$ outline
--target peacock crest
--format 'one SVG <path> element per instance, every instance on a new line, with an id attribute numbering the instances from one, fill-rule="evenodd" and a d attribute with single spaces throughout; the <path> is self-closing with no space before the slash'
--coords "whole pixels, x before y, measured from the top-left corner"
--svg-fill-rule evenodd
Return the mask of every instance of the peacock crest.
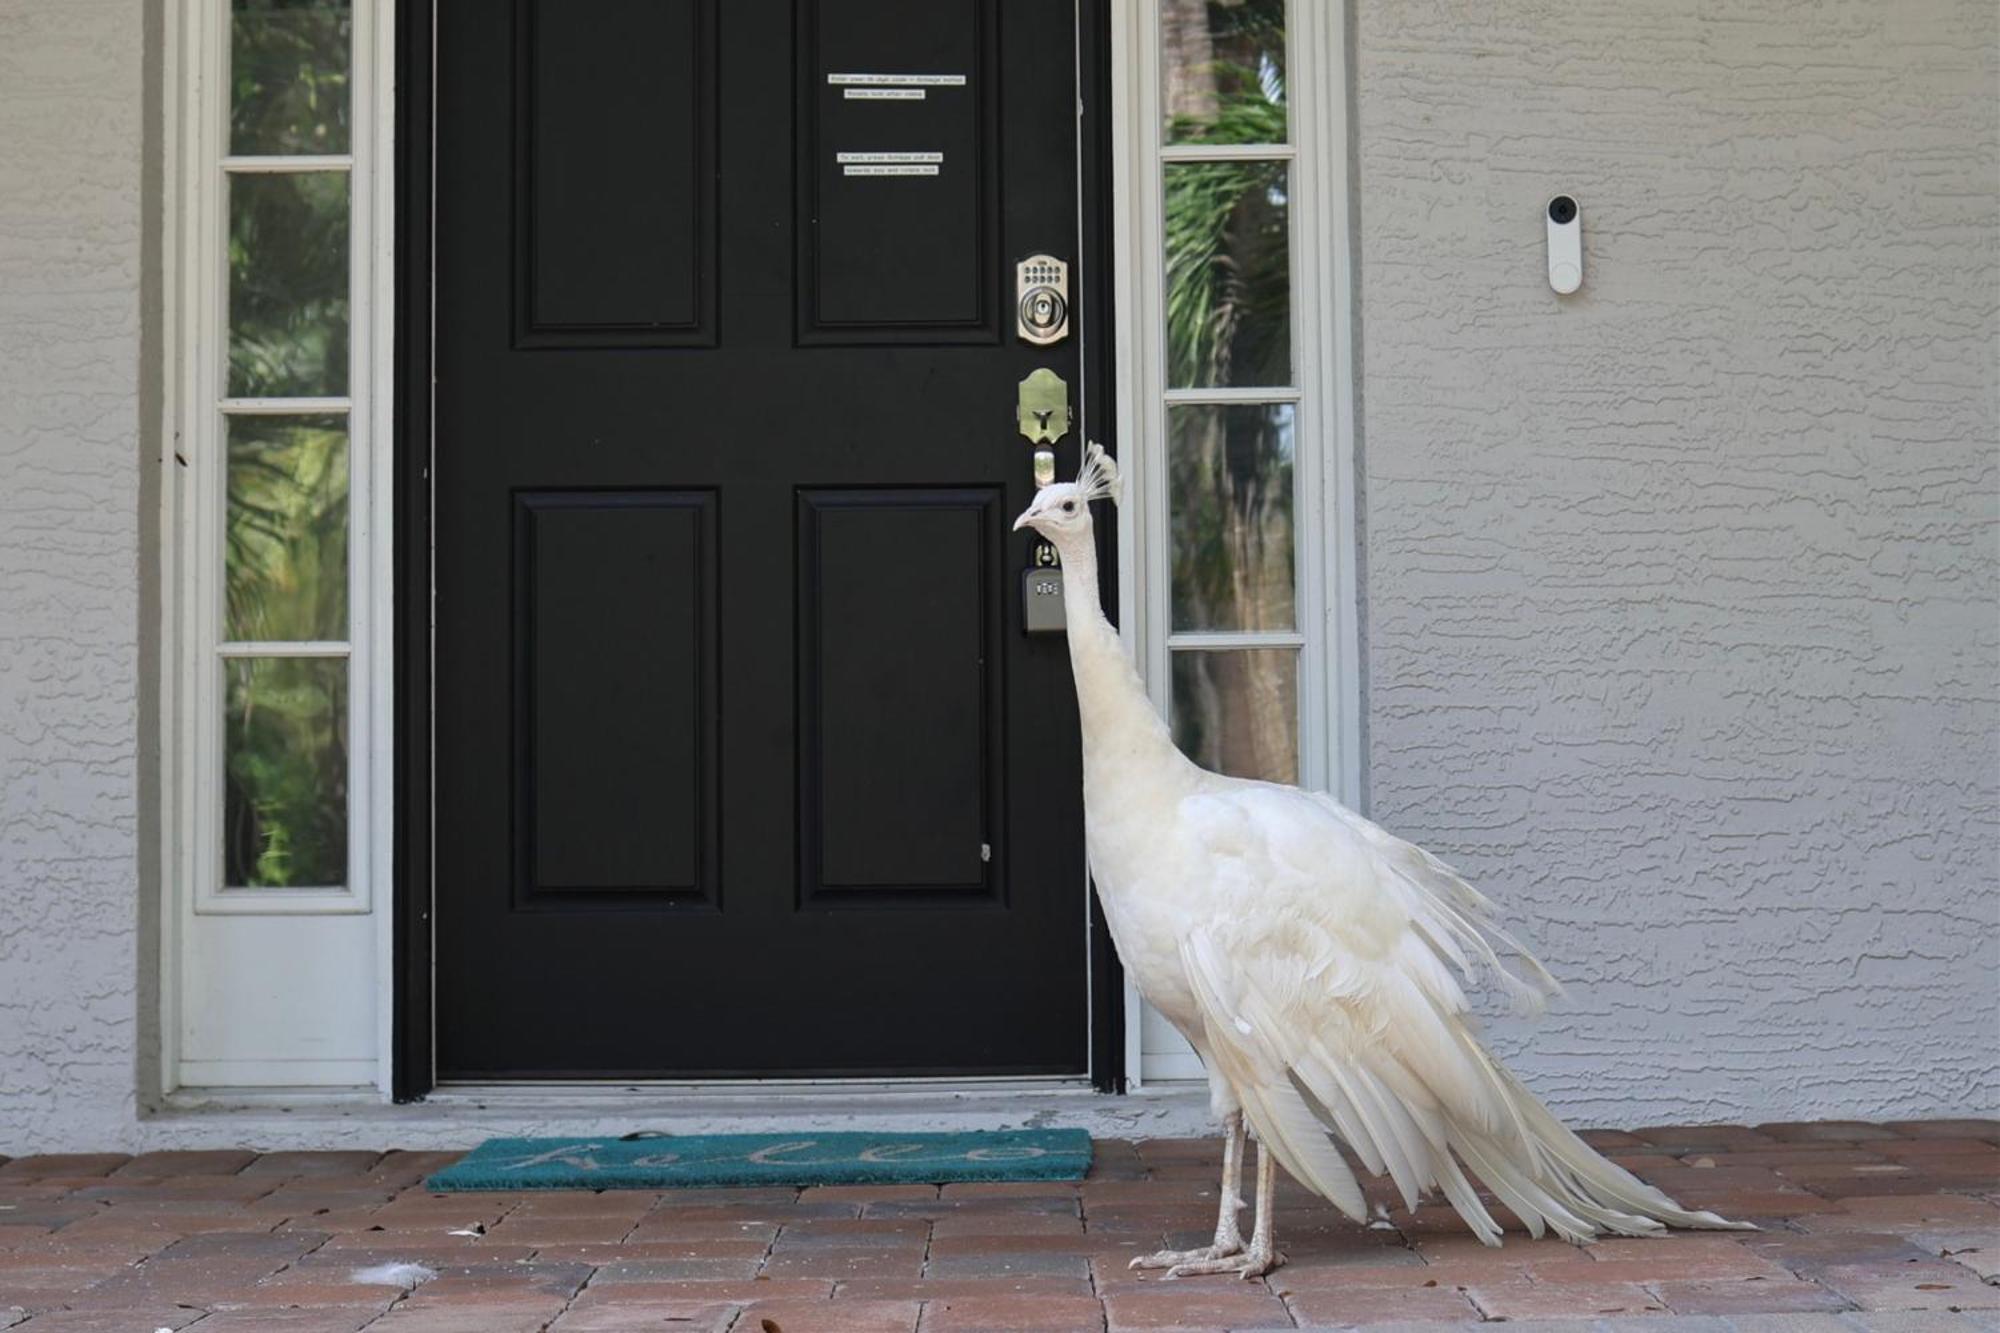
<path id="1" fill-rule="evenodd" d="M 1121 481 L 1117 463 L 1097 441 L 1087 442 L 1081 467 L 1075 482 L 1081 498 L 1086 502 L 1108 497 L 1115 505 L 1121 501 Z"/>

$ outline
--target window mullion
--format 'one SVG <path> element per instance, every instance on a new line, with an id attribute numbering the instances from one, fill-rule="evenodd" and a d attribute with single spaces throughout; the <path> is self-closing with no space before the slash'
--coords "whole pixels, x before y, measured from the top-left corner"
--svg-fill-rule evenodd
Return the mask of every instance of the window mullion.
<path id="1" fill-rule="evenodd" d="M 352 646 L 350 641 L 334 640 L 292 640 L 250 641 L 232 640 L 216 644 L 215 653 L 224 658 L 281 657 L 346 657 L 351 655 Z"/>
<path id="2" fill-rule="evenodd" d="M 1241 648 L 1304 648 L 1308 638 L 1303 631 L 1244 630 L 1240 631 L 1175 631 L 1166 636 L 1170 651 L 1220 651 Z"/>
<path id="3" fill-rule="evenodd" d="M 324 397 L 226 398 L 219 400 L 218 407 L 224 415 L 321 415 L 350 413 L 354 401 L 348 396 L 328 396 Z"/>
<path id="4" fill-rule="evenodd" d="M 1271 161 L 1293 161 L 1296 155 L 1296 147 L 1290 144 L 1225 143 L 1221 144 L 1185 144 L 1165 146 L 1159 149 L 1159 159 L 1165 163 L 1191 163 L 1210 162 L 1221 163 Z"/>
<path id="5" fill-rule="evenodd" d="M 1297 402 L 1301 396 L 1301 390 L 1293 386 L 1258 386 L 1240 387 L 1216 386 L 1215 387 L 1171 388 L 1164 391 L 1161 397 L 1169 405 L 1253 405 Z"/>
<path id="6" fill-rule="evenodd" d="M 222 169 L 229 174 L 260 174 L 328 172 L 352 172 L 355 158 L 348 154 L 327 154 L 323 155 L 226 155 L 221 160 Z"/>

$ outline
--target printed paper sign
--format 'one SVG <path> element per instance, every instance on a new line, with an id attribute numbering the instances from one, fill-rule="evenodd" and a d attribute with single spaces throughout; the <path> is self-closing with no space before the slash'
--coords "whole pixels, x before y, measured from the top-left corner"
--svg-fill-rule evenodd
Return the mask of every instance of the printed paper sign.
<path id="1" fill-rule="evenodd" d="M 884 164 L 942 164 L 944 154 L 940 151 L 847 151 L 837 153 L 836 161 L 841 165 Z"/>
<path id="2" fill-rule="evenodd" d="M 962 87 L 968 82 L 965 74 L 897 74 L 875 73 L 828 73 L 827 80 L 831 86 L 849 86 Z"/>

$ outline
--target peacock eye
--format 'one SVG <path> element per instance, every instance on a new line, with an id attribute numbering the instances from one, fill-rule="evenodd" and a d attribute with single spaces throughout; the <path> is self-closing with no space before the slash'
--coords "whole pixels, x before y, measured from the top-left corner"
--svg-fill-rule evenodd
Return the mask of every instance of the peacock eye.
<path id="1" fill-rule="evenodd" d="M 1072 500 L 1063 502 L 1062 508 L 1065 513 L 1074 513 L 1076 509 L 1076 503 Z"/>

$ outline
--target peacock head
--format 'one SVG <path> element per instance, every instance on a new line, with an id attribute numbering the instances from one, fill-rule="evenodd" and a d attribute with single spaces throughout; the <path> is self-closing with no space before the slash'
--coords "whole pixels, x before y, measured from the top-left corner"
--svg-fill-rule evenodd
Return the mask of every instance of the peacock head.
<path id="1" fill-rule="evenodd" d="M 1079 476 L 1072 482 L 1051 483 L 1038 491 L 1033 501 L 1014 523 L 1014 530 L 1031 527 L 1051 541 L 1089 533 L 1092 526 L 1089 504 L 1096 499 L 1108 497 L 1115 503 L 1119 500 L 1120 480 L 1116 462 L 1094 441 L 1087 445 Z"/>

